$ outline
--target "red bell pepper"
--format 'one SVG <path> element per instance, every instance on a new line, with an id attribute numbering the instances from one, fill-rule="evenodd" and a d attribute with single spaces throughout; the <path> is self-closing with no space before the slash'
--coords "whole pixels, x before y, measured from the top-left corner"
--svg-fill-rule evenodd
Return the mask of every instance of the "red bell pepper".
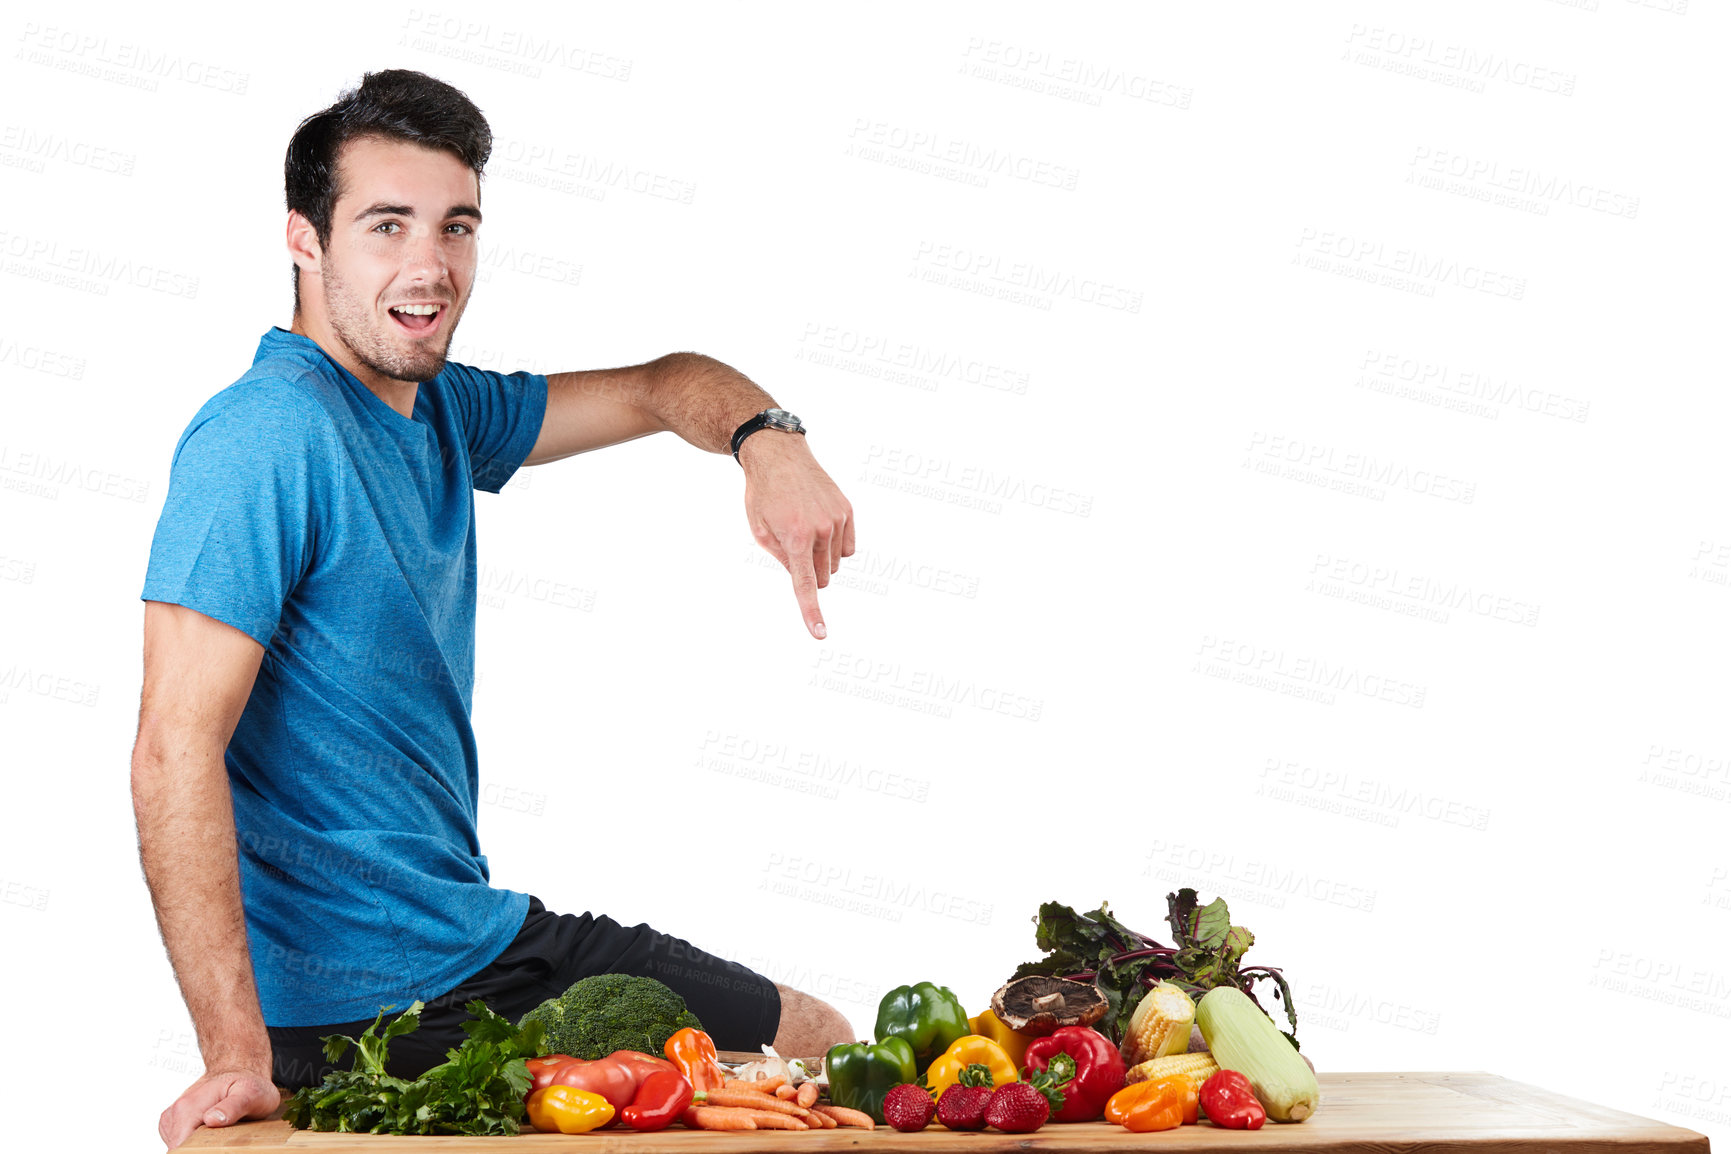
<path id="1" fill-rule="evenodd" d="M 1261 1128 L 1266 1119 L 1266 1112 L 1247 1077 L 1238 1071 L 1222 1069 L 1210 1076 L 1203 1084 L 1200 1091 L 1200 1103 L 1210 1122 L 1224 1128 L 1253 1130 Z"/>
<path id="2" fill-rule="evenodd" d="M 665 1073 L 679 1075 L 671 1062 L 636 1051 L 617 1051 L 601 1059 L 582 1060 L 563 1055 L 553 1055 L 529 1060 L 527 1064 L 532 1077 L 530 1094 L 551 1086 L 563 1085 L 596 1094 L 608 1101 L 615 1111 L 615 1119 L 637 1129 L 626 1115 L 628 1108 L 636 1106 L 646 1084 L 654 1076 Z M 648 1120 L 659 1115 L 670 1088 L 662 1082 L 656 1091 L 644 1097 L 643 1109 L 638 1116 Z M 644 1127 L 659 1129 L 666 1121 Z"/>
<path id="3" fill-rule="evenodd" d="M 1110 1098 L 1125 1085 L 1126 1067 L 1118 1047 L 1095 1029 L 1083 1026 L 1060 1027 L 1054 1033 L 1029 1043 L 1025 1056 L 1026 1069 L 1031 1073 L 1043 1072 L 1059 1053 L 1070 1055 L 1077 1068 L 1071 1079 L 1060 1088 L 1064 1098 L 1064 1106 L 1053 1115 L 1054 1122 L 1080 1122 L 1100 1119 Z"/>
<path id="4" fill-rule="evenodd" d="M 694 1093 L 689 1082 L 678 1070 L 670 1068 L 651 1073 L 644 1079 L 630 1105 L 620 1112 L 620 1120 L 632 1130 L 641 1132 L 654 1131 L 665 1128 L 691 1105 Z"/>

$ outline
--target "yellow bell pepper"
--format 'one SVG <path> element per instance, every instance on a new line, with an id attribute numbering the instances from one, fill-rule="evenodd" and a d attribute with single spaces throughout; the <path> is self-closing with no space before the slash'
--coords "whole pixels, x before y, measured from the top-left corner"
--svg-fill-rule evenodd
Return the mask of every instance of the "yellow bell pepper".
<path id="1" fill-rule="evenodd" d="M 989 1070 L 993 1087 L 1019 1081 L 1016 1065 L 1001 1046 L 989 1038 L 979 1035 L 966 1035 L 956 1040 L 945 1053 L 933 1061 L 926 1073 L 926 1083 L 935 1097 L 941 1096 L 945 1089 L 959 1080 L 963 1071 L 971 1064 L 981 1064 Z"/>
<path id="2" fill-rule="evenodd" d="M 1009 1057 L 1013 1065 L 1020 1068 L 1024 1061 L 1026 1049 L 1032 1038 L 1011 1029 L 1001 1021 L 992 1009 L 988 1008 L 968 1020 L 971 1033 L 989 1038 L 998 1044 Z"/>
<path id="3" fill-rule="evenodd" d="M 613 1120 L 615 1111 L 612 1103 L 599 1094 L 569 1086 L 555 1084 L 533 1092 L 527 1100 L 527 1112 L 531 1125 L 538 1131 L 579 1134 L 604 1126 Z"/>

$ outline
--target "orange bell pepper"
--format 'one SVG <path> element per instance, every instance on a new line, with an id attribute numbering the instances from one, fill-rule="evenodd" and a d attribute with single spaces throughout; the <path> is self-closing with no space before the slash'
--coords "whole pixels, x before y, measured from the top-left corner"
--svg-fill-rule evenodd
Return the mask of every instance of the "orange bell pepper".
<path id="1" fill-rule="evenodd" d="M 1123 1125 L 1133 1132 L 1147 1132 L 1170 1129 L 1196 1121 L 1198 1105 L 1196 1088 L 1190 1079 L 1179 1076 L 1160 1080 L 1131 1083 L 1112 1096 L 1105 1108 L 1105 1120 Z"/>
<path id="2" fill-rule="evenodd" d="M 611 1123 L 615 1113 L 613 1104 L 599 1094 L 564 1085 L 552 1085 L 531 1093 L 527 1103 L 527 1112 L 531 1124 L 536 1130 L 569 1134 L 585 1133 Z"/>
<path id="3" fill-rule="evenodd" d="M 969 1019 L 969 1033 L 989 1038 L 1000 1046 L 1018 1069 L 1023 1065 L 1026 1050 L 1033 1038 L 1011 1029 L 998 1018 L 993 1010 L 987 1008 L 977 1015 Z"/>
<path id="4" fill-rule="evenodd" d="M 719 1064 L 715 1046 L 708 1033 L 686 1026 L 669 1037 L 664 1047 L 666 1056 L 686 1078 L 694 1092 L 721 1089 L 726 1077 Z"/>

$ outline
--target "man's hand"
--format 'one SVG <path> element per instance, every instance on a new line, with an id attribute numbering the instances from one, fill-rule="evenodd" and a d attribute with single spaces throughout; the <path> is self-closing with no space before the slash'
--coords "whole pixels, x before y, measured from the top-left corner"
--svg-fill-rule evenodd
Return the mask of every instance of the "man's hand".
<path id="1" fill-rule="evenodd" d="M 855 526 L 852 506 L 812 455 L 804 436 L 766 428 L 744 439 L 738 456 L 746 475 L 745 505 L 754 538 L 788 570 L 806 627 L 815 639 L 826 639 L 827 632 L 817 600 L 817 590 L 826 587 L 843 558 L 855 553 Z"/>
<path id="2" fill-rule="evenodd" d="M 280 1104 L 280 1095 L 269 1075 L 268 1060 L 262 1077 L 256 1070 L 239 1070 L 208 1073 L 188 1088 L 159 1118 L 159 1135 L 170 1150 L 184 1143 L 199 1126 L 222 1127 L 250 1118 L 263 1118 L 274 1112 Z"/>

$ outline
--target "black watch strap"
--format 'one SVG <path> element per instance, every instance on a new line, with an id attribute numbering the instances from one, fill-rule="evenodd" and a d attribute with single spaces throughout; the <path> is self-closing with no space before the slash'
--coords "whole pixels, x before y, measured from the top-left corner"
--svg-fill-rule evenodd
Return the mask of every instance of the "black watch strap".
<path id="1" fill-rule="evenodd" d="M 733 435 L 731 441 L 731 449 L 733 457 L 737 462 L 740 448 L 745 439 L 754 433 L 772 427 L 779 430 L 804 435 L 806 431 L 799 419 L 792 414 L 780 409 L 770 409 L 759 413 L 740 425 Z"/>

